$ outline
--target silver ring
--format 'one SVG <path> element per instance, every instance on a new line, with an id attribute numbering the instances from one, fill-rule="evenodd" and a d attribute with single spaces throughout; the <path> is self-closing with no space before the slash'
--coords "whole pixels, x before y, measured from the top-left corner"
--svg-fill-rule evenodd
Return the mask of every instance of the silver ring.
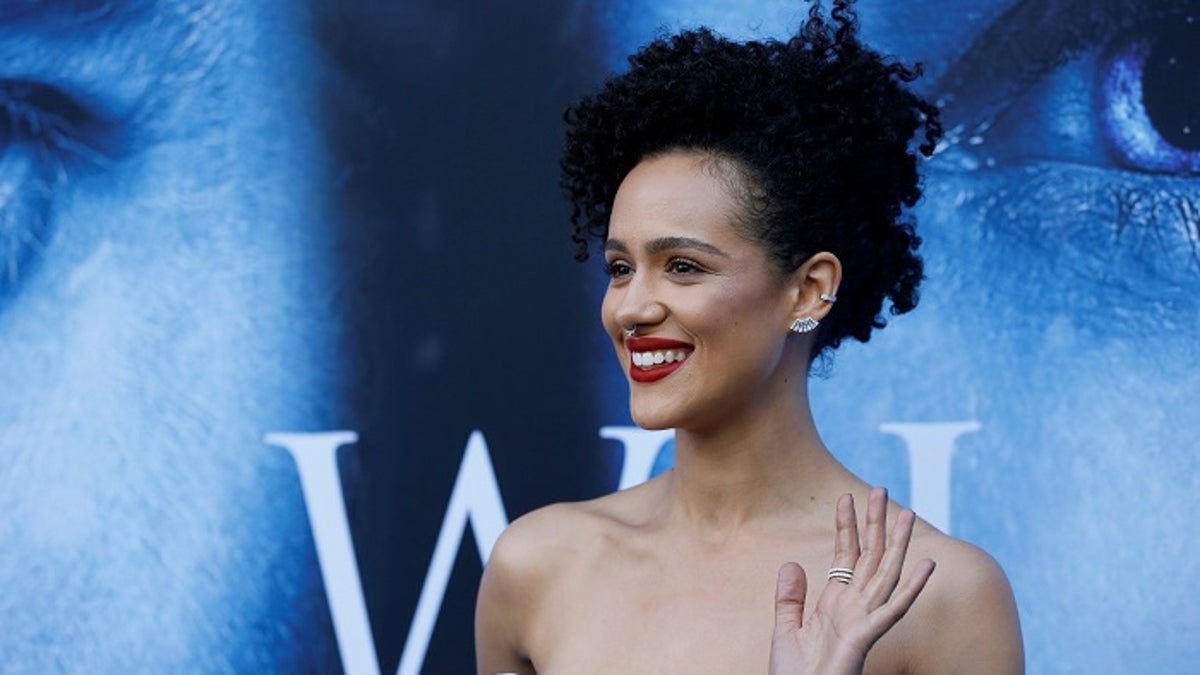
<path id="1" fill-rule="evenodd" d="M 837 299 L 836 295 L 832 294 L 824 293 L 820 293 L 819 297 L 822 300 L 831 303 L 836 303 Z"/>
<path id="2" fill-rule="evenodd" d="M 828 573 L 828 580 L 836 580 L 842 583 L 847 584 L 851 583 L 854 573 L 853 569 L 847 568 L 836 567 L 830 569 Z"/>
<path id="3" fill-rule="evenodd" d="M 637 328 L 637 324 L 633 324 L 632 326 L 628 327 L 622 327 L 624 333 L 627 338 L 632 338 L 636 334 Z"/>

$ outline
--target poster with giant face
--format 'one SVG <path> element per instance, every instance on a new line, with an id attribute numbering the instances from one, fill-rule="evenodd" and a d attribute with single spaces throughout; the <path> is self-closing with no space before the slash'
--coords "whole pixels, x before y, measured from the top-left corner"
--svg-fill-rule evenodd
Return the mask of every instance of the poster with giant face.
<path id="1" fill-rule="evenodd" d="M 671 434 L 634 428 L 625 409 L 625 381 L 597 318 L 604 280 L 599 259 L 576 265 L 556 173 L 564 107 L 624 67 L 624 56 L 662 31 L 704 24 L 735 38 L 786 37 L 808 9 L 794 1 L 577 0 L 573 2 L 182 0 L 6 0 L 0 4 L 0 658 L 2 672 L 235 672 L 458 673 L 473 669 L 471 614 L 482 562 L 507 521 L 548 502 L 593 497 L 670 467 Z M 915 210 L 928 272 L 920 305 L 863 344 L 846 344 L 812 381 L 815 415 L 829 447 L 851 468 L 942 528 L 991 552 L 1008 571 L 1021 612 L 1030 672 L 1184 672 L 1200 658 L 1200 614 L 1188 600 L 1200 583 L 1200 544 L 1188 534 L 1199 488 L 1200 319 L 1200 9 L 1195 2 L 981 0 L 957 2 L 859 2 L 864 38 L 879 50 L 926 66 L 917 88 L 944 107 L 947 139 L 926 168 L 926 196 Z"/>

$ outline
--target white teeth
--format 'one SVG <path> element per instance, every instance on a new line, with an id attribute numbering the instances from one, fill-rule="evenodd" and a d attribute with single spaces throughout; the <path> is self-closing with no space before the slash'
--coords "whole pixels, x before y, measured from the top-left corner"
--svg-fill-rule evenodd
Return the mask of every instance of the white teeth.
<path id="1" fill-rule="evenodd" d="M 674 351 L 666 351 L 644 352 L 632 352 L 631 355 L 633 364 L 638 367 L 648 369 L 656 365 L 667 364 L 684 361 L 688 357 L 688 352 L 684 350 Z"/>

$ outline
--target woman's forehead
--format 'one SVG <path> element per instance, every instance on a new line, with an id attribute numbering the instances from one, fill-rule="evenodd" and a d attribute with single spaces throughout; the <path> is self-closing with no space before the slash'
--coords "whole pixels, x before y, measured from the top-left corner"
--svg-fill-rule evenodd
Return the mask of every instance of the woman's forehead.
<path id="1" fill-rule="evenodd" d="M 728 181 L 712 170 L 712 160 L 697 152 L 681 151 L 648 158 L 636 166 L 623 181 L 614 200 L 609 237 L 619 237 L 619 232 L 642 233 L 666 229 L 687 232 L 731 228 L 737 212 L 737 204 L 729 188 Z"/>

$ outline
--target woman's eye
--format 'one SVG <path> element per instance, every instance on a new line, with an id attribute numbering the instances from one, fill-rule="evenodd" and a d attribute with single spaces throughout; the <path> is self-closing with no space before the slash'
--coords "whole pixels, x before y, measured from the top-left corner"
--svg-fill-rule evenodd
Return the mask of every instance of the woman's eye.
<path id="1" fill-rule="evenodd" d="M 113 126 L 54 87 L 39 82 L 0 79 L 0 298 L 18 285 L 50 237 L 52 228 L 53 197 L 60 192 L 70 169 L 84 165 L 101 166 L 109 155 Z"/>
<path id="2" fill-rule="evenodd" d="M 1200 18 L 1186 14 L 1170 20 L 1157 22 L 1119 37 L 1110 44 L 1100 66 L 1098 90 L 1103 137 L 1115 162 L 1129 169 L 1155 173 L 1200 174 Z"/>
<path id="3" fill-rule="evenodd" d="M 624 276 L 632 272 L 632 267 L 626 263 L 621 261 L 614 261 L 606 264 L 606 273 L 611 278 L 616 278 Z"/>
<path id="4" fill-rule="evenodd" d="M 668 264 L 668 268 L 671 273 L 678 274 L 690 274 L 703 270 L 697 264 L 689 260 L 683 259 L 671 259 Z"/>

